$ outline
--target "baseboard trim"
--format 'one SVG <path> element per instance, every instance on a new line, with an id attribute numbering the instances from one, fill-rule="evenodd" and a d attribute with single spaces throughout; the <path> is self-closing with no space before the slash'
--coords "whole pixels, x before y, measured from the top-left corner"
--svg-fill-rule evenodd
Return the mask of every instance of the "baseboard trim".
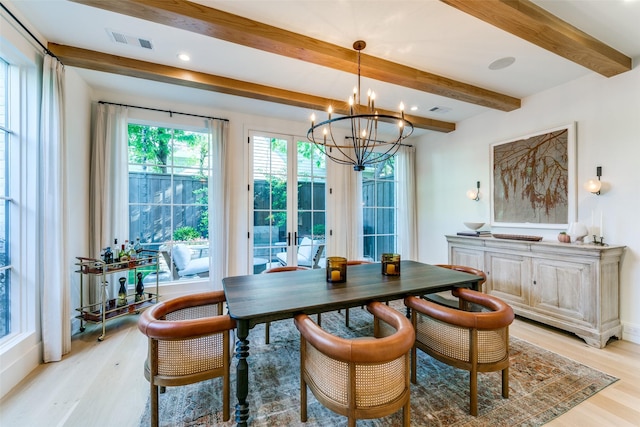
<path id="1" fill-rule="evenodd" d="M 22 340 L 22 341 L 2 355 L 2 364 L 0 372 L 0 399 L 4 397 L 36 368 L 42 363 L 42 341 L 35 342 L 34 336 Z"/>
<path id="2" fill-rule="evenodd" d="M 640 344 L 640 325 L 623 322 L 622 325 L 622 338 L 623 340 L 632 342 L 636 344 Z"/>

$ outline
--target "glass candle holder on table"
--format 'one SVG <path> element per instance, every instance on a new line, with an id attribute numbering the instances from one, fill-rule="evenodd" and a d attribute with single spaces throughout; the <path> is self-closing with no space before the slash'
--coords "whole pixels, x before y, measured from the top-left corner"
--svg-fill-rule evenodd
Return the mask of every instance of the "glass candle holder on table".
<path id="1" fill-rule="evenodd" d="M 381 255 L 382 275 L 391 276 L 400 276 L 400 254 L 386 253 Z"/>
<path id="2" fill-rule="evenodd" d="M 346 258 L 342 257 L 328 257 L 326 260 L 326 281 L 332 283 L 338 283 L 345 282 L 347 277 L 347 262 Z"/>

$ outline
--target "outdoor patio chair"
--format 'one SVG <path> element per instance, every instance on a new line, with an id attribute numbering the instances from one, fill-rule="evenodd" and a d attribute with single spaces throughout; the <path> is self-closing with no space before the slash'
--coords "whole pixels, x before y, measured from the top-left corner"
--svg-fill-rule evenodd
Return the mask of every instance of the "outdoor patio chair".
<path id="1" fill-rule="evenodd" d="M 318 240 L 313 240 L 307 237 L 304 237 L 298 246 L 297 259 L 297 265 L 312 268 L 319 268 L 319 262 L 324 250 L 325 244 Z M 287 251 L 276 254 L 281 265 L 286 266 L 287 264 Z"/>
<path id="2" fill-rule="evenodd" d="M 178 280 L 182 278 L 195 276 L 200 277 L 209 277 L 209 258 L 208 256 L 192 259 L 192 252 L 188 245 L 182 244 L 174 244 L 169 252 L 167 249 L 161 249 L 160 251 L 164 258 L 167 266 L 171 266 L 173 280 Z M 173 257 L 173 263 L 171 260 Z"/>

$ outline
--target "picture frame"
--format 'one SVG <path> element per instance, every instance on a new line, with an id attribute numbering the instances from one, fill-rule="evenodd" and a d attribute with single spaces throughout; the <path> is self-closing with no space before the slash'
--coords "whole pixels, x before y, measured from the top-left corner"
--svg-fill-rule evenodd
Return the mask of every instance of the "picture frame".
<path id="1" fill-rule="evenodd" d="M 576 139 L 575 122 L 500 142 L 491 145 L 491 225 L 499 227 L 566 229 L 571 222 L 575 222 L 577 209 L 576 156 Z"/>

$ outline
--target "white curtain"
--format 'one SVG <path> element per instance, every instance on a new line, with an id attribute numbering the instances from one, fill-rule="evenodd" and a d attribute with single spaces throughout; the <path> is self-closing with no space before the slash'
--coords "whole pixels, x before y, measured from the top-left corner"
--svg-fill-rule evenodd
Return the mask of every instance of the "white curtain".
<path id="1" fill-rule="evenodd" d="M 415 170 L 415 147 L 401 146 L 396 155 L 397 193 L 397 205 L 398 209 L 397 228 L 398 235 L 397 250 L 403 259 L 410 260 L 417 260 L 418 255 L 417 232 L 416 195 Z"/>
<path id="2" fill-rule="evenodd" d="M 327 186 L 328 190 L 326 200 L 327 223 L 331 231 L 331 235 L 326 235 L 325 256 L 342 256 L 350 260 L 362 259 L 363 255 L 362 233 L 363 229 L 361 173 L 354 171 L 352 167 L 348 165 L 339 164 L 327 158 L 326 162 L 327 168 Z"/>
<path id="3" fill-rule="evenodd" d="M 64 67 L 58 60 L 45 54 L 43 64 L 40 139 L 41 143 L 40 178 L 42 191 L 41 202 L 42 233 L 41 298 L 41 324 L 44 362 L 60 361 L 63 355 L 69 352 L 71 346 L 69 268 L 66 241 L 67 230 L 65 210 L 67 203 L 66 185 L 67 179 L 66 170 L 66 144 L 64 130 Z"/>
<path id="4" fill-rule="evenodd" d="M 211 172 L 209 176 L 208 191 L 209 232 L 210 280 L 213 290 L 222 289 L 222 280 L 228 273 L 228 231 L 226 225 L 229 219 L 228 184 L 226 169 L 227 159 L 226 142 L 228 138 L 228 132 L 229 124 L 227 120 L 207 119 L 207 125 L 209 133 L 211 152 Z"/>
<path id="5" fill-rule="evenodd" d="M 129 238 L 129 221 L 128 204 L 129 200 L 128 181 L 128 115 L 126 107 L 107 104 L 98 104 L 95 111 L 93 135 L 91 149 L 90 184 L 90 202 L 89 247 L 92 256 L 97 256 L 103 248 L 113 245 L 114 238 L 118 238 L 118 242 L 122 243 Z M 90 302 L 97 301 L 98 288 L 91 288 L 89 294 Z M 114 284 L 110 283 L 110 294 L 114 295 Z"/>

